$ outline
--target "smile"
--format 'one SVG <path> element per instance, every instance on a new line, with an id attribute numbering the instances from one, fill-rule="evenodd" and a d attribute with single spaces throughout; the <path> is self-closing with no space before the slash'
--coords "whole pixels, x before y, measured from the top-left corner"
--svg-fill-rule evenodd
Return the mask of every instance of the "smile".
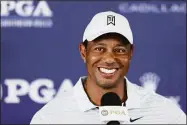
<path id="1" fill-rule="evenodd" d="M 116 68 L 110 69 L 100 67 L 98 68 L 100 72 L 107 74 L 112 74 L 118 70 Z"/>

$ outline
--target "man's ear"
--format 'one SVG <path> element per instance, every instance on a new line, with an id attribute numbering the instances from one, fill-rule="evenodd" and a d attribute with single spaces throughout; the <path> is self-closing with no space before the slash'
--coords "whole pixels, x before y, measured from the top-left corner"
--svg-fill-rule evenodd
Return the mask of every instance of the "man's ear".
<path id="1" fill-rule="evenodd" d="M 82 60 L 83 58 L 84 64 L 86 61 L 86 49 L 84 45 L 82 44 L 84 43 L 80 43 L 79 46 L 79 50 Z"/>
<path id="2" fill-rule="evenodd" d="M 134 45 L 131 45 L 130 55 L 129 60 L 131 60 L 134 52 Z"/>

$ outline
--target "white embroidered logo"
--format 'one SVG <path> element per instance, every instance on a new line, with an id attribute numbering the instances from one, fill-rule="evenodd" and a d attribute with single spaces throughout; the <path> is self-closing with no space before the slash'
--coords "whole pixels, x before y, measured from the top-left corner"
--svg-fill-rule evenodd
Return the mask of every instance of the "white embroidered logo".
<path id="1" fill-rule="evenodd" d="M 151 72 L 147 72 L 143 74 L 139 79 L 140 83 L 141 81 L 141 86 L 147 90 L 150 91 L 154 91 L 155 93 L 157 89 L 160 81 L 161 80 L 159 76 L 155 73 Z M 173 102 L 180 107 L 181 107 L 179 103 L 180 101 L 180 96 L 165 96 L 168 98 Z"/>
<path id="2" fill-rule="evenodd" d="M 150 72 L 146 73 L 145 73 L 139 78 L 141 79 L 139 79 L 142 85 L 142 87 L 143 87 L 148 90 L 151 91 L 152 91 L 156 92 L 157 86 L 158 88 L 158 83 L 160 82 L 160 78 L 157 74 Z"/>

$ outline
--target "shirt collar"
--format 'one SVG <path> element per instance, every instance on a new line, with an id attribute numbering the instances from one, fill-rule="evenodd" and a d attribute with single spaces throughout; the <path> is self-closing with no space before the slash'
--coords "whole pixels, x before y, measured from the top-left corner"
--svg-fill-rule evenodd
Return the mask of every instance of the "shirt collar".
<path id="1" fill-rule="evenodd" d="M 79 108 L 84 112 L 86 112 L 87 111 L 95 108 L 99 106 L 94 105 L 92 102 L 91 103 L 85 91 L 83 86 L 82 79 L 86 78 L 84 75 L 84 77 L 80 77 L 78 81 L 75 85 L 73 89 L 74 93 L 74 98 L 75 98 L 77 103 L 78 103 Z M 132 83 L 125 77 L 127 86 L 127 92 L 128 98 L 126 102 L 126 107 L 129 109 L 133 108 L 137 108 L 140 107 L 140 102 L 139 104 L 140 98 L 136 92 L 137 87 L 138 86 Z"/>

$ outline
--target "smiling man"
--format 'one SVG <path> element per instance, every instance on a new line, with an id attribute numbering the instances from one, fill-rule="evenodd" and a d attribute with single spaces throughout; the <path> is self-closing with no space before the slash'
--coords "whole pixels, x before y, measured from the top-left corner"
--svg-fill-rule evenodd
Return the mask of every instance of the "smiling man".
<path id="1" fill-rule="evenodd" d="M 103 94 L 107 92 L 114 92 L 118 94 L 122 100 L 126 100 L 127 96 L 123 89 L 121 88 L 126 88 L 125 84 L 124 83 L 124 76 L 127 74 L 133 50 L 133 45 L 122 35 L 118 33 L 111 31 L 110 33 L 98 34 L 99 36 L 93 40 L 87 41 L 86 39 L 83 44 L 80 44 L 80 50 L 81 56 L 84 61 L 86 64 L 88 75 L 87 79 L 85 79 L 84 84 L 85 89 L 92 102 L 97 105 L 100 105 L 100 101 Z M 95 93 L 98 92 L 97 94 Z"/>
<path id="2" fill-rule="evenodd" d="M 87 76 L 81 77 L 72 89 L 55 98 L 47 104 L 40 110 L 35 114 L 30 124 L 101 124 L 99 114 L 98 107 L 101 105 L 100 102 L 103 95 L 108 92 L 114 92 L 120 97 L 122 106 L 125 106 L 128 110 L 129 115 L 131 124 L 186 124 L 186 116 L 184 112 L 168 99 L 164 97 L 153 92 L 148 91 L 132 83 L 125 77 L 128 71 L 133 53 L 133 37 L 131 29 L 128 20 L 123 16 L 114 12 L 109 11 L 96 14 L 92 19 L 86 28 L 83 37 L 83 42 L 79 46 L 80 54 L 82 58 L 86 65 L 87 71 Z"/>

